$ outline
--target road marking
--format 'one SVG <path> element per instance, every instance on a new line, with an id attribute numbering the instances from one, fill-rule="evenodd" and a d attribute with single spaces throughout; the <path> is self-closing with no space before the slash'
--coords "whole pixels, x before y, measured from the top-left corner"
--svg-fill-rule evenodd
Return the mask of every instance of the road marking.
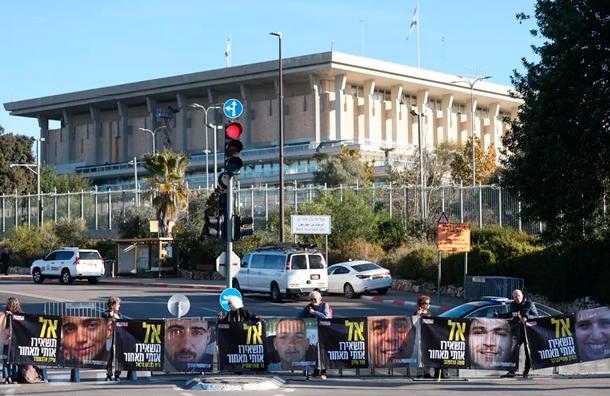
<path id="1" fill-rule="evenodd" d="M 153 298 L 153 300 L 167 302 L 165 301 L 169 301 L 167 299 L 155 298 Z"/>
<path id="2" fill-rule="evenodd" d="M 40 299 L 53 301 L 58 302 L 73 302 L 75 301 L 60 298 L 44 296 L 35 294 L 19 292 L 9 291 L 0 291 L 0 293 L 5 294 L 16 295 L 20 296 L 31 297 Z"/>
<path id="3" fill-rule="evenodd" d="M 188 393 L 184 393 L 183 391 L 182 395 L 185 396 L 193 396 L 195 395 Z"/>
<path id="4" fill-rule="evenodd" d="M 200 309 L 210 311 L 216 313 L 219 311 L 217 310 L 216 310 L 208 308 L 203 307 L 199 307 Z"/>

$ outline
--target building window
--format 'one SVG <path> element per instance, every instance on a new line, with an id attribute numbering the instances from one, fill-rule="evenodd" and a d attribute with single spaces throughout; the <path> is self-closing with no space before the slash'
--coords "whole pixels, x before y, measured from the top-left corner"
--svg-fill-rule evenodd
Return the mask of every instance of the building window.
<path id="1" fill-rule="evenodd" d="M 476 112 L 475 113 L 475 117 L 480 118 L 488 119 L 489 117 L 489 113 L 488 108 L 477 108 Z"/>
<path id="2" fill-rule="evenodd" d="M 414 95 L 407 94 L 403 94 L 403 98 L 402 98 L 407 107 L 416 107 L 417 105 L 417 97 Z"/>
<path id="3" fill-rule="evenodd" d="M 391 91 L 381 90 L 375 89 L 372 95 L 372 99 L 378 101 L 391 101 Z"/>
<path id="4" fill-rule="evenodd" d="M 452 108 L 452 113 L 457 114 L 462 114 L 462 115 L 466 114 L 466 109 L 465 104 L 459 103 L 454 102 Z"/>
<path id="5" fill-rule="evenodd" d="M 307 111 L 307 96 L 303 96 L 303 104 L 302 111 L 305 112 Z"/>
<path id="6" fill-rule="evenodd" d="M 87 124 L 86 129 L 86 139 L 89 139 L 89 124 Z"/>
<path id="7" fill-rule="evenodd" d="M 54 150 L 55 162 L 57 162 L 57 142 L 55 142 L 54 145 Z"/>
<path id="8" fill-rule="evenodd" d="M 80 153 L 83 154 L 84 150 L 84 141 L 82 138 L 80 141 Z"/>
<path id="9" fill-rule="evenodd" d="M 269 103 L 268 115 L 271 116 L 272 116 L 273 112 L 273 109 L 272 100 L 270 100 Z"/>
<path id="10" fill-rule="evenodd" d="M 440 99 L 429 99 L 427 106 L 430 109 L 440 111 L 442 110 L 442 104 Z"/>
<path id="11" fill-rule="evenodd" d="M 363 86 L 352 86 L 351 89 L 351 95 L 354 97 L 364 98 L 364 90 Z"/>
<path id="12" fill-rule="evenodd" d="M 60 142 L 63 142 L 63 129 L 61 129 L 60 132 Z"/>
<path id="13" fill-rule="evenodd" d="M 511 113 L 506 111 L 500 111 L 497 118 L 500 122 L 506 122 L 504 121 L 508 118 L 509 120 L 511 117 Z"/>

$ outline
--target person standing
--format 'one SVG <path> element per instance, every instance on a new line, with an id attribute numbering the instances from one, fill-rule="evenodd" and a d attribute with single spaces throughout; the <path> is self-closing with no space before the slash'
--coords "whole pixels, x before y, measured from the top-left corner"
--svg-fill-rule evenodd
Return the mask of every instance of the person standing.
<path id="1" fill-rule="evenodd" d="M 6 246 L 0 254 L 0 262 L 2 265 L 2 270 L 4 275 L 8 275 L 10 256 L 9 250 Z"/>
<path id="2" fill-rule="evenodd" d="M 328 319 L 332 318 L 332 312 L 328 303 L 322 301 L 321 294 L 317 291 L 313 291 L 309 293 L 310 303 L 302 309 L 298 315 L 298 318 L 307 318 Z M 322 380 L 327 378 L 325 367 L 321 369 L 315 369 L 311 377 L 317 377 L 319 376 Z"/>
<path id="3" fill-rule="evenodd" d="M 107 304 L 107 310 L 102 313 L 102 317 L 110 319 L 113 323 L 113 327 L 115 321 L 122 319 L 122 315 L 120 312 L 120 307 L 121 299 L 117 297 L 109 297 Z M 107 375 L 105 381 L 111 381 L 113 372 L 114 352 L 115 350 L 114 337 L 112 343 L 113 344 L 110 350 L 110 355 L 107 367 Z M 115 381 L 120 381 L 121 370 L 114 370 Z"/>
<path id="4" fill-rule="evenodd" d="M 529 353 L 529 348 L 525 332 L 525 324 L 529 319 L 538 318 L 538 312 L 534 302 L 525 297 L 523 293 L 520 289 L 515 289 L 513 292 L 513 301 L 511 303 L 509 312 L 503 314 L 497 315 L 494 312 L 494 316 L 504 318 L 510 318 L 513 320 L 519 320 L 522 324 L 521 338 L 520 339 L 519 346 L 523 343 L 525 350 L 525 363 L 523 377 L 528 378 L 531 365 Z M 509 372 L 501 377 L 505 378 L 515 378 L 515 371 L 509 371 Z"/>
<path id="5" fill-rule="evenodd" d="M 260 324 L 262 320 L 259 316 L 251 312 L 244 308 L 243 301 L 242 299 L 236 296 L 229 296 L 227 299 L 227 303 L 230 309 L 230 311 L 223 316 L 223 312 L 218 312 L 217 317 L 217 321 L 221 323 L 234 322 L 243 322 L 252 321 Z"/>
<path id="6" fill-rule="evenodd" d="M 414 314 L 414 316 L 427 317 L 432 316 L 430 311 L 431 303 L 431 298 L 426 295 L 422 295 L 417 299 L 416 306 L 417 310 Z M 450 378 L 447 368 L 434 368 L 434 376 L 430 375 L 428 367 L 424 367 L 424 378 L 438 378 L 439 376 L 444 379 Z"/>

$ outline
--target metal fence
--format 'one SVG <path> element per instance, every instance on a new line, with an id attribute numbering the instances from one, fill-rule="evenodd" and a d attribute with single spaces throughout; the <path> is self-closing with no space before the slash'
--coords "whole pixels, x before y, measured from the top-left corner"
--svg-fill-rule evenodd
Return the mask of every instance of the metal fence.
<path id="1" fill-rule="evenodd" d="M 101 317 L 103 312 L 106 310 L 106 303 L 102 302 L 46 302 L 44 306 L 44 314 L 54 316 L 65 316 L 88 317 Z"/>
<path id="2" fill-rule="evenodd" d="M 443 210 L 452 222 L 468 223 L 480 227 L 493 224 L 535 234 L 543 232 L 543 224 L 539 222 L 524 222 L 521 217 L 521 205 L 515 195 L 496 186 L 461 186 L 450 185 L 425 188 L 423 218 L 437 218 Z M 83 218 L 90 230 L 112 230 L 117 216 L 133 206 L 151 204 L 145 197 L 147 190 L 114 190 L 102 191 L 96 188 L 92 190 L 66 193 L 42 193 L 43 222 L 55 221 L 61 218 Z M 363 195 L 376 213 L 386 212 L 391 217 L 400 216 L 409 221 L 422 219 L 420 190 L 418 186 L 398 186 L 390 184 L 379 184 L 360 188 L 357 184 L 329 188 L 315 184 L 285 185 L 285 205 L 288 210 L 299 214 L 299 206 L 306 202 L 310 202 L 323 193 L 337 194 L 340 198 L 349 190 Z M 270 214 L 279 207 L 279 187 L 266 185 L 243 188 L 237 186 L 234 199 L 238 211 L 244 215 L 254 217 L 256 229 L 266 229 Z M 2 195 L 0 197 L 0 232 L 7 232 L 16 225 L 38 226 L 38 204 L 36 195 Z M 191 191 L 206 194 L 205 189 L 198 188 Z"/>
<path id="3" fill-rule="evenodd" d="M 512 294 L 515 289 L 524 290 L 524 279 L 520 278 L 516 278 L 495 276 L 488 277 L 484 276 L 466 276 L 464 283 L 464 297 L 466 301 L 479 300 L 484 296 L 503 297 L 510 299 L 512 299 Z"/>

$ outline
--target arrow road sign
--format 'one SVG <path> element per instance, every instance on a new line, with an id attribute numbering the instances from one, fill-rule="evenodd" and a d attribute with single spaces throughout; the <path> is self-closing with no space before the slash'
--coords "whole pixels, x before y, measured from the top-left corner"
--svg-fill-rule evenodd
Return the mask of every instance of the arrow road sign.
<path id="1" fill-rule="evenodd" d="M 243 111 L 243 107 L 242 104 L 239 100 L 235 99 L 230 99 L 224 103 L 223 110 L 226 117 L 231 118 L 236 118 L 240 117 Z"/>

